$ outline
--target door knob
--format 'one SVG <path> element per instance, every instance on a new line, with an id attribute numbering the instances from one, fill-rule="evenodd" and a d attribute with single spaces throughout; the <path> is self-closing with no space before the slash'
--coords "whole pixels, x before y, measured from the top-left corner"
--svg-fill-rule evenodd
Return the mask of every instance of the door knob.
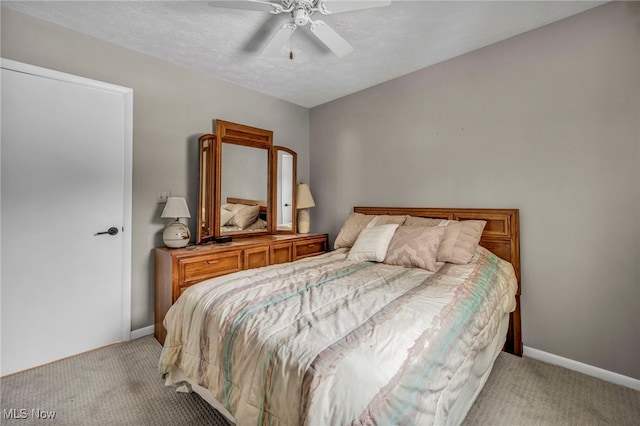
<path id="1" fill-rule="evenodd" d="M 93 235 L 95 236 L 107 234 L 112 236 L 118 234 L 118 228 L 114 227 L 110 227 L 107 231 L 99 232 Z"/>

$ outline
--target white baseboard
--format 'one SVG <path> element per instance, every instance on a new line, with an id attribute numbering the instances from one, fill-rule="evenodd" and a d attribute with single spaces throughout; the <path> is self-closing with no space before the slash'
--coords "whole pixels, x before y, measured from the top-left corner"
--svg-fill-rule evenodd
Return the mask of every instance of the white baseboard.
<path id="1" fill-rule="evenodd" d="M 150 326 L 149 326 L 134 330 L 131 331 L 131 340 L 132 340 L 143 337 L 148 335 L 152 335 L 154 332 L 154 326 L 152 325 Z"/>
<path id="2" fill-rule="evenodd" d="M 527 357 L 551 364 L 556 365 L 585 374 L 594 377 L 616 384 L 631 388 L 636 390 L 640 390 L 640 380 L 583 363 L 546 352 L 530 347 L 524 346 L 523 351 L 523 355 Z"/>

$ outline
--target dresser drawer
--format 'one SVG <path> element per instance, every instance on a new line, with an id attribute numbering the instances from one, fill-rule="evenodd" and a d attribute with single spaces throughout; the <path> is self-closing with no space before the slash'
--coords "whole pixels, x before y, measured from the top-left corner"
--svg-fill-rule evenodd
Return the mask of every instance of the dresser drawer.
<path id="1" fill-rule="evenodd" d="M 221 253 L 187 258 L 179 260 L 180 282 L 180 287 L 191 285 L 204 280 L 242 270 L 242 250 Z"/>
<path id="2" fill-rule="evenodd" d="M 326 238 L 320 238 L 316 239 L 310 239 L 305 241 L 293 242 L 293 260 L 316 255 L 321 254 L 326 252 L 327 244 Z"/>
<path id="3" fill-rule="evenodd" d="M 292 243 L 285 243 L 283 244 L 275 244 L 270 247 L 270 264 L 277 264 L 289 262 L 292 260 Z"/>
<path id="4" fill-rule="evenodd" d="M 244 250 L 244 269 L 251 269 L 266 266 L 269 264 L 269 246 L 260 247 L 249 249 Z"/>

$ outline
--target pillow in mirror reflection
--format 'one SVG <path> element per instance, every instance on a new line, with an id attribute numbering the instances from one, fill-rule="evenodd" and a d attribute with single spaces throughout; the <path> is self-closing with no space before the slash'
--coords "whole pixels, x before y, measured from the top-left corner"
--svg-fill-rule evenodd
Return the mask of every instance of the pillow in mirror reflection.
<path id="1" fill-rule="evenodd" d="M 220 221 L 220 225 L 222 226 L 227 225 L 230 220 L 232 219 L 235 214 L 234 212 L 223 208 L 224 209 L 221 209 Z"/>

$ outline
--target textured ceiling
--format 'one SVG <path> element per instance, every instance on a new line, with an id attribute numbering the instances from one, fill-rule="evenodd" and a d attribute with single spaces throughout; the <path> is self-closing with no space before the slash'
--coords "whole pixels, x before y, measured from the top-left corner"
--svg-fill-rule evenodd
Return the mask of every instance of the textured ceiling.
<path id="1" fill-rule="evenodd" d="M 269 57 L 260 54 L 262 48 L 279 26 L 291 17 L 262 12 L 214 7 L 215 1 L 3 1 L 3 6 L 86 34 L 119 45 L 206 73 L 305 107 L 312 107 L 429 66 L 581 12 L 607 2 L 570 1 L 394 1 L 388 6 L 320 17 L 354 47 L 354 51 L 342 59 L 336 56 L 310 33 L 308 27 L 299 28 L 278 55 Z M 289 59 L 289 50 L 294 52 L 294 60 Z"/>

